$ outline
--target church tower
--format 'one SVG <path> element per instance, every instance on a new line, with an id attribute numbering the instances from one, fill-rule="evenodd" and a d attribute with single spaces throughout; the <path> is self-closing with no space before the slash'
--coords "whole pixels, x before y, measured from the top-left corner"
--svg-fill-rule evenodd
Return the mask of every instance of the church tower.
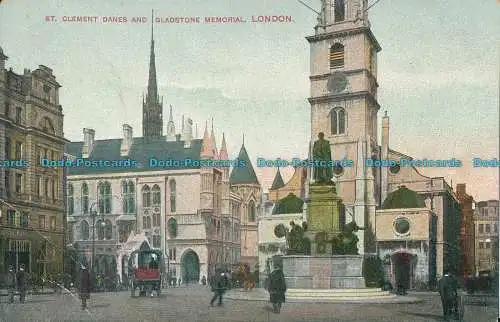
<path id="1" fill-rule="evenodd" d="M 311 94 L 309 100 L 311 107 L 311 147 L 320 132 L 324 133 L 326 139 L 330 141 L 333 160 L 352 160 L 350 164 L 346 163 L 334 168 L 334 181 L 337 185 L 337 190 L 346 207 L 346 221 L 356 220 L 358 225 L 367 229 L 358 233 L 359 241 L 358 247 L 360 254 L 375 252 L 374 233 L 376 201 L 374 196 L 376 175 L 371 168 L 365 167 L 365 159 L 378 158 L 377 129 L 377 115 L 379 108 L 377 98 L 376 55 L 381 49 L 370 29 L 367 13 L 368 4 L 367 0 L 323 0 L 314 35 L 306 38 L 310 44 Z"/>
<path id="2" fill-rule="evenodd" d="M 153 29 L 153 12 L 152 15 L 151 40 L 148 86 L 147 93 L 145 100 L 143 98 L 143 137 L 158 137 L 163 135 L 163 104 L 160 100 L 158 93 L 156 74 Z"/>

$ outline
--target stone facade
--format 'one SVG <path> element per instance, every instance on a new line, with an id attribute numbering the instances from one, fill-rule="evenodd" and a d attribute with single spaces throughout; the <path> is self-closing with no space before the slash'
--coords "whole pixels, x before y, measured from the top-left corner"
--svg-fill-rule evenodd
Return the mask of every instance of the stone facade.
<path id="1" fill-rule="evenodd" d="M 25 265 L 27 270 L 38 275 L 44 275 L 63 271 L 64 237 L 65 221 L 63 195 L 63 172 L 61 168 L 49 168 L 40 166 L 40 158 L 62 159 L 64 147 L 63 118 L 62 107 L 59 102 L 59 85 L 51 68 L 41 65 L 34 71 L 25 69 L 23 74 L 18 74 L 5 68 L 5 63 L 8 58 L 0 47 L 0 160 L 24 160 L 28 166 L 2 167 L 0 173 L 1 214 L 0 219 L 0 274 L 4 273 L 6 265 L 13 265 L 18 268 L 21 263 Z"/>
<path id="2" fill-rule="evenodd" d="M 498 271 L 498 245 L 499 235 L 498 231 L 499 213 L 500 209 L 498 200 L 490 200 L 484 201 L 476 202 L 474 212 L 475 236 L 475 257 L 476 273 L 478 274 L 483 271 Z"/>
<path id="3" fill-rule="evenodd" d="M 475 276 L 475 236 L 474 213 L 474 198 L 466 193 L 466 184 L 457 184 L 456 189 L 456 194 L 461 206 L 461 220 L 460 241 L 461 257 L 460 262 L 461 276 Z"/>

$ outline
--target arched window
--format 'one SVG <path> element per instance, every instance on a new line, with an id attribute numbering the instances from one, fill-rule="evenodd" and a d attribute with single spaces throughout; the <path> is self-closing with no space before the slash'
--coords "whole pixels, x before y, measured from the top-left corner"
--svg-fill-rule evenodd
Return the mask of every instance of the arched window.
<path id="1" fill-rule="evenodd" d="M 172 238 L 175 238 L 177 235 L 177 222 L 175 218 L 170 218 L 167 223 L 169 236 Z"/>
<path id="2" fill-rule="evenodd" d="M 144 207 L 150 207 L 151 205 L 151 192 L 149 186 L 148 187 L 147 185 L 142 188 L 142 194 L 143 202 L 142 200 L 143 206 Z"/>
<path id="3" fill-rule="evenodd" d="M 153 216 L 153 226 L 156 227 L 160 227 L 161 225 L 161 217 L 159 213 L 154 213 Z"/>
<path id="4" fill-rule="evenodd" d="M 104 221 L 100 220 L 99 220 L 94 224 L 96 225 L 94 229 L 97 229 L 97 239 L 100 240 L 104 240 L 105 234 L 105 226 Z"/>
<path id="5" fill-rule="evenodd" d="M 170 211 L 172 212 L 176 212 L 176 182 L 175 180 L 171 180 L 169 186 L 170 184 Z"/>
<path id="6" fill-rule="evenodd" d="M 332 69 L 343 68 L 344 66 L 344 47 L 341 43 L 336 43 L 331 46 L 330 50 L 330 54 L 329 58 L 330 62 L 330 68 Z"/>
<path id="7" fill-rule="evenodd" d="M 67 199 L 68 213 L 69 215 L 73 215 L 74 211 L 74 191 L 72 183 L 68 184 Z"/>
<path id="8" fill-rule="evenodd" d="M 334 3 L 334 14 L 335 22 L 340 22 L 345 20 L 345 1 L 343 0 L 335 0 Z"/>
<path id="9" fill-rule="evenodd" d="M 21 225 L 23 228 L 27 228 L 29 224 L 29 218 L 28 214 L 29 213 L 23 212 L 21 216 Z"/>
<path id="10" fill-rule="evenodd" d="M 346 125 L 346 117 L 345 112 L 343 108 L 338 107 L 331 110 L 330 114 L 331 130 L 331 134 L 334 135 L 343 134 L 345 133 Z"/>
<path id="11" fill-rule="evenodd" d="M 111 190 L 111 186 L 109 182 L 101 182 L 98 189 L 99 191 L 99 207 L 100 213 L 103 213 L 107 214 L 111 213 L 111 196 L 112 198 Z"/>
<path id="12" fill-rule="evenodd" d="M 152 189 L 153 201 L 152 204 L 154 206 L 160 206 L 161 202 L 161 193 L 160 188 L 158 185 L 154 185 Z"/>
<path id="13" fill-rule="evenodd" d="M 256 218 L 256 212 L 255 205 L 254 201 L 250 201 L 248 207 L 248 221 L 251 222 L 255 222 Z"/>
<path id="14" fill-rule="evenodd" d="M 135 212 L 135 190 L 134 183 L 131 181 L 123 181 L 122 184 L 123 209 L 124 214 L 134 214 Z"/>
<path id="15" fill-rule="evenodd" d="M 84 182 L 82 185 L 81 189 L 82 201 L 82 210 L 84 214 L 87 214 L 89 210 L 89 198 L 88 193 L 89 195 L 88 187 L 87 183 Z"/>
<path id="16" fill-rule="evenodd" d="M 147 216 L 149 217 L 146 217 L 147 227 L 145 228 L 150 229 L 151 229 L 152 226 L 151 221 L 151 217 Z"/>
<path id="17" fill-rule="evenodd" d="M 113 235 L 112 224 L 110 220 L 106 220 L 105 223 L 105 238 L 106 240 L 110 240 L 113 239 Z"/>
<path id="18" fill-rule="evenodd" d="M 84 240 L 88 240 L 89 238 L 89 225 L 87 221 L 83 220 L 81 223 L 80 228 L 81 239 Z"/>

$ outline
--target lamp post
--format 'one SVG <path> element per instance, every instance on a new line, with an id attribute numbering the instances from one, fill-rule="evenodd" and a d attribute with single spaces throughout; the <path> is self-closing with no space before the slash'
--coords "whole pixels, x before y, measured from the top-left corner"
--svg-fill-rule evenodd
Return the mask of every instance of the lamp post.
<path id="1" fill-rule="evenodd" d="M 91 270 L 93 283 L 95 280 L 96 275 L 95 268 L 95 222 L 96 218 L 98 215 L 97 211 L 93 209 L 98 203 L 96 202 L 91 205 L 91 206 L 89 210 L 90 215 L 92 219 L 92 243 L 91 264 Z M 105 222 L 103 221 L 102 220 L 102 224 L 103 228 L 105 226 Z M 102 213 L 101 216 L 103 217 Z M 91 284 L 94 285 L 94 283 Z"/>

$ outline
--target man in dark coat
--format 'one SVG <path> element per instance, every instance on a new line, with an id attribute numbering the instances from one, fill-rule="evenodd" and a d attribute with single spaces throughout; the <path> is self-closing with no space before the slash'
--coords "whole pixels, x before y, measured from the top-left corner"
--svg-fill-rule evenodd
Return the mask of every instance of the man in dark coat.
<path id="1" fill-rule="evenodd" d="M 17 285 L 18 290 L 20 295 L 20 302 L 23 303 L 25 302 L 26 292 L 26 275 L 25 268 L 24 264 L 21 264 L 19 270 L 16 275 Z"/>
<path id="2" fill-rule="evenodd" d="M 459 283 L 457 278 L 451 274 L 450 270 L 445 270 L 444 276 L 439 280 L 438 287 L 441 299 L 443 309 L 444 317 L 446 320 L 450 319 L 453 312 L 456 316 L 458 313 L 458 291 Z"/>
<path id="3" fill-rule="evenodd" d="M 273 270 L 270 274 L 268 280 L 268 289 L 270 296 L 270 301 L 273 305 L 273 309 L 275 313 L 280 313 L 281 307 L 283 302 L 285 302 L 285 293 L 287 289 L 286 283 L 283 271 L 279 266 L 275 264 Z"/>
<path id="4" fill-rule="evenodd" d="M 8 289 L 9 304 L 14 302 L 14 295 L 16 288 L 16 274 L 12 265 L 10 265 L 8 269 L 7 275 L 6 278 L 6 285 Z"/>
<path id="5" fill-rule="evenodd" d="M 225 274 L 221 271 L 220 270 L 214 278 L 214 280 L 212 284 L 212 292 L 214 292 L 214 295 L 211 300 L 210 305 L 211 306 L 213 306 L 214 302 L 218 299 L 218 306 L 222 305 L 223 294 L 224 294 L 227 288 L 228 280 Z"/>
<path id="6" fill-rule="evenodd" d="M 85 265 L 81 265 L 80 275 L 79 278 L 77 288 L 78 286 L 79 296 L 81 300 L 82 309 L 86 309 L 87 307 L 87 301 L 90 297 L 91 290 L 92 286 L 92 282 L 90 273 L 87 266 Z"/>

